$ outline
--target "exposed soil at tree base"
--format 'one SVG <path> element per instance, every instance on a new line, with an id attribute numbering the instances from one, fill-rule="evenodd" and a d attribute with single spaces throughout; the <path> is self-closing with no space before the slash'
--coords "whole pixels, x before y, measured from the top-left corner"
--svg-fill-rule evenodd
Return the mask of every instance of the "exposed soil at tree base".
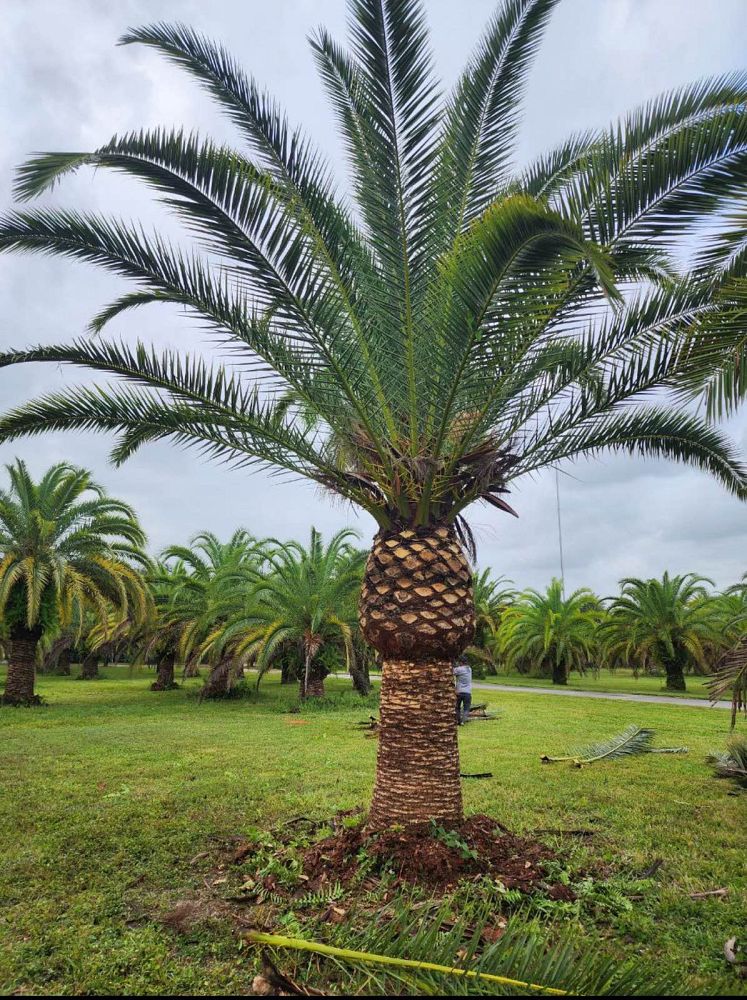
<path id="1" fill-rule="evenodd" d="M 373 872 L 377 874 L 391 873 L 404 882 L 444 891 L 461 881 L 489 876 L 507 888 L 529 893 L 540 888 L 554 899 L 574 899 L 573 893 L 564 885 L 548 886 L 543 864 L 558 857 L 550 848 L 534 839 L 518 836 L 499 826 L 494 819 L 484 815 L 473 815 L 459 825 L 447 829 L 428 827 L 369 833 L 361 826 L 341 829 L 307 849 L 303 858 L 303 867 L 311 888 L 336 879 L 344 885 L 357 875 L 363 858 L 373 863 Z"/>

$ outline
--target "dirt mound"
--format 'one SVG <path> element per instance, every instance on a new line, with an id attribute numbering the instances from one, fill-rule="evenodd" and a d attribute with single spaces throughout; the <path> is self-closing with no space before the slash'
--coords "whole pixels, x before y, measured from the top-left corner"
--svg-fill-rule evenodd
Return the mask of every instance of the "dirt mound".
<path id="1" fill-rule="evenodd" d="M 392 830 L 379 833 L 368 833 L 361 827 L 343 829 L 307 848 L 303 857 L 304 872 L 312 885 L 338 880 L 344 884 L 357 874 L 362 858 L 368 858 L 377 873 L 391 872 L 404 882 L 420 884 L 443 890 L 461 880 L 488 875 L 508 888 L 528 892 L 541 888 L 555 898 L 574 898 L 569 889 L 561 885 L 547 886 L 543 864 L 557 856 L 551 849 L 535 840 L 515 835 L 498 826 L 496 821 L 485 815 L 474 815 L 458 825 L 446 828 L 432 826 L 400 831 Z"/>

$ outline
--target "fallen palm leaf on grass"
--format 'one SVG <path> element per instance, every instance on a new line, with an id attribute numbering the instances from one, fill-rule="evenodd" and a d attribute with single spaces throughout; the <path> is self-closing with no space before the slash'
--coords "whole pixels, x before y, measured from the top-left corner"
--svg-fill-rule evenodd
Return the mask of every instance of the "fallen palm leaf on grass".
<path id="1" fill-rule="evenodd" d="M 490 904 L 476 912 L 454 919 L 448 902 L 430 911 L 426 920 L 403 900 L 387 920 L 370 922 L 364 927 L 330 928 L 333 942 L 338 937 L 340 946 L 252 931 L 246 939 L 265 948 L 289 950 L 300 955 L 292 970 L 293 976 L 310 975 L 315 986 L 324 985 L 326 995 L 332 995 L 339 983 L 339 995 L 391 996 L 398 995 L 442 996 L 489 995 L 585 996 L 690 995 L 688 983 L 636 958 L 618 962 L 581 943 L 570 933 L 549 936 L 541 922 L 512 918 L 502 922 L 499 935 L 486 933 L 495 930 L 495 915 Z M 329 964 L 305 963 L 300 957 L 310 953 L 327 957 Z"/>
<path id="2" fill-rule="evenodd" d="M 553 995 L 568 995 L 567 991 L 485 972 L 442 965 L 430 962 L 411 960 L 398 957 L 340 948 L 321 943 L 259 932 L 249 932 L 248 938 L 255 943 L 312 952 L 354 962 L 379 964 L 440 973 L 452 976 L 480 979 L 505 986 Z"/>
<path id="3" fill-rule="evenodd" d="M 573 749 L 560 756 L 550 756 L 545 754 L 540 757 L 542 763 L 569 762 L 578 767 L 604 760 L 612 760 L 627 756 L 646 753 L 675 754 L 688 753 L 688 747 L 652 747 L 652 741 L 655 735 L 655 730 L 630 725 L 626 729 L 607 740 L 594 743 L 578 748 Z"/>
<path id="4" fill-rule="evenodd" d="M 743 788 L 747 788 L 747 738 L 740 737 L 731 739 L 727 743 L 727 748 L 725 752 L 714 752 L 707 757 L 707 761 L 713 766 L 717 777 L 730 779 Z"/>

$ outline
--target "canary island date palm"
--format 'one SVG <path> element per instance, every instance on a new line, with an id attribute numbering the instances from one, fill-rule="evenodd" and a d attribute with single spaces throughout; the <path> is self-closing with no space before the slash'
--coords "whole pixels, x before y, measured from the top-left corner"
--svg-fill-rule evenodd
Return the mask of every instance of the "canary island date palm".
<path id="1" fill-rule="evenodd" d="M 525 591 L 503 613 L 498 631 L 498 647 L 508 666 L 512 668 L 517 662 L 528 663 L 541 676 L 551 676 L 554 684 L 566 685 L 571 669 L 583 673 L 590 666 L 595 666 L 597 629 L 602 616 L 601 602 L 590 590 L 582 588 L 565 597 L 561 580 L 554 579 L 544 594 L 532 589 Z"/>
<path id="2" fill-rule="evenodd" d="M 705 652 L 729 641 L 718 602 L 711 598 L 707 585 L 713 582 L 693 574 L 670 576 L 666 571 L 661 579 L 627 578 L 621 581 L 621 595 L 611 600 L 608 606 L 608 615 L 600 630 L 609 656 L 625 662 L 635 660 L 644 668 L 654 667 L 666 673 L 666 689 L 686 691 L 685 671 L 698 667 L 705 673 L 709 668 Z"/>
<path id="3" fill-rule="evenodd" d="M 35 155 L 20 171 L 16 194 L 31 199 L 80 167 L 110 168 L 141 179 L 176 213 L 195 242 L 177 246 L 128 222 L 75 211 L 48 209 L 12 212 L 0 220 L 0 249 L 56 254 L 97 264 L 133 281 L 135 286 L 93 318 L 96 331 L 145 303 L 175 303 L 201 320 L 225 351 L 225 364 L 120 340 L 80 339 L 66 345 L 10 351 L 0 361 L 70 363 L 119 377 L 121 382 L 53 393 L 13 410 L 0 422 L 0 439 L 69 428 L 120 432 L 112 457 L 120 463 L 146 442 L 167 438 L 240 465 L 262 465 L 313 481 L 370 513 L 379 526 L 362 588 L 360 627 L 383 661 L 381 727 L 371 825 L 459 819 L 462 810 L 450 660 L 471 641 L 475 625 L 464 513 L 476 501 L 513 514 L 505 498 L 512 481 L 563 461 L 608 450 L 681 460 L 711 472 L 735 493 L 744 490 L 745 471 L 726 440 L 702 419 L 653 391 L 673 385 L 688 331 L 729 304 L 705 272 L 685 273 L 681 253 L 747 184 L 747 74 L 709 79 L 656 98 L 605 130 L 576 134 L 520 171 L 513 164 L 523 89 L 530 63 L 556 0 L 506 0 L 496 10 L 463 73 L 445 96 L 435 74 L 422 5 L 416 0 L 349 0 L 350 44 L 346 49 L 321 28 L 310 42 L 350 160 L 350 197 L 342 197 L 327 163 L 308 137 L 224 50 L 183 25 L 157 24 L 129 31 L 121 41 L 149 45 L 195 77 L 228 116 L 242 140 L 236 149 L 181 130 L 157 129 L 116 136 L 97 150 Z"/>
<path id="4" fill-rule="evenodd" d="M 205 648 L 227 653 L 240 662 L 252 661 L 258 670 L 258 681 L 288 646 L 295 646 L 302 656 L 303 670 L 300 680 L 301 698 L 323 696 L 326 670 L 319 657 L 328 646 L 335 644 L 343 648 L 347 667 L 351 669 L 355 655 L 353 641 L 357 625 L 357 607 L 365 556 L 350 543 L 355 534 L 348 529 L 336 533 L 326 546 L 321 534 L 312 527 L 308 548 L 297 542 L 277 543 L 267 556 L 261 580 L 246 594 L 239 609 L 220 616 L 225 619 L 208 641 Z"/>
<path id="5" fill-rule="evenodd" d="M 111 612 L 124 617 L 130 608 L 144 615 L 148 597 L 136 564 L 144 560 L 141 550 L 146 538 L 131 508 L 124 502 L 107 496 L 88 471 L 61 463 L 50 468 L 38 482 L 33 479 L 22 460 L 6 467 L 11 485 L 0 491 L 0 612 L 9 640 L 8 668 L 3 703 L 14 705 L 30 705 L 39 702 L 34 690 L 37 648 L 44 632 L 53 634 L 76 622 L 99 621 L 103 627 L 109 626 Z"/>
<path id="6" fill-rule="evenodd" d="M 175 657 L 185 662 L 185 675 L 195 674 L 204 658 L 206 638 L 237 608 L 242 606 L 243 596 L 256 582 L 260 565 L 264 557 L 264 545 L 239 528 L 227 542 L 222 542 L 211 532 L 201 533 L 192 538 L 189 546 L 171 546 L 162 552 L 162 558 L 172 573 L 170 591 L 165 593 L 159 613 L 170 642 L 175 642 Z M 228 694 L 237 675 L 238 662 L 227 654 L 221 658 L 207 657 L 210 671 L 201 693 L 201 698 L 221 698 Z"/>

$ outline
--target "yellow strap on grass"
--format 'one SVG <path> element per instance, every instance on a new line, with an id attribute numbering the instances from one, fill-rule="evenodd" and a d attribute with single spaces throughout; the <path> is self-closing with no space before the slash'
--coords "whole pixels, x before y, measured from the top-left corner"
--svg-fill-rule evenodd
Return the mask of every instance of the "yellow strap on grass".
<path id="1" fill-rule="evenodd" d="M 312 952 L 352 961 L 357 961 L 439 972 L 450 975 L 481 979 L 523 989 L 536 991 L 552 995 L 567 996 L 568 992 L 564 990 L 517 980 L 492 974 L 431 963 L 371 953 L 339 948 L 321 943 L 255 931 L 247 933 L 247 938 L 255 943 Z"/>

